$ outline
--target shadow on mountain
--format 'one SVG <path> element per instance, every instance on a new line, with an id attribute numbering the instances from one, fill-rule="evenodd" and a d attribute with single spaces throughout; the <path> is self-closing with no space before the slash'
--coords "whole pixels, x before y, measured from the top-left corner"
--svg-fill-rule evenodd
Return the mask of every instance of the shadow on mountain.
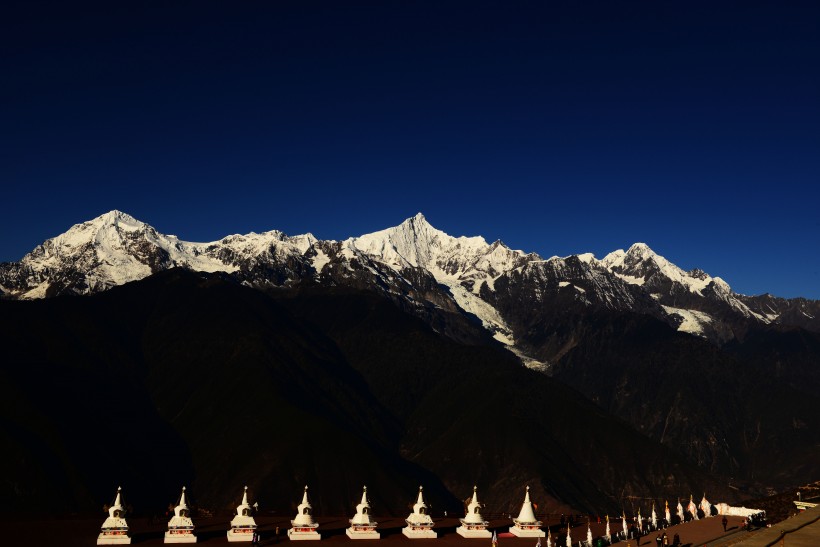
<path id="1" fill-rule="evenodd" d="M 497 512 L 519 504 L 525 483 L 533 486 L 533 497 L 548 505 L 600 512 L 622 506 L 625 495 L 662 496 L 702 490 L 731 496 L 719 483 L 658 444 L 592 405 L 575 391 L 523 367 L 505 350 L 460 344 L 439 335 L 383 298 L 352 290 L 314 289 L 281 292 L 276 298 L 220 276 L 173 270 L 90 297 L 62 297 L 34 302 L 0 301 L 0 346 L 2 350 L 2 486 L 0 508 L 21 512 L 46 495 L 56 511 L 100 508 L 122 484 L 129 504 L 139 513 L 168 505 L 184 483 L 203 507 L 228 508 L 237 504 L 244 484 L 262 509 L 290 510 L 307 483 L 317 514 L 351 514 L 365 483 L 376 513 L 403 516 L 420 483 L 435 510 L 462 511 L 461 502 L 478 483 L 483 500 Z"/>

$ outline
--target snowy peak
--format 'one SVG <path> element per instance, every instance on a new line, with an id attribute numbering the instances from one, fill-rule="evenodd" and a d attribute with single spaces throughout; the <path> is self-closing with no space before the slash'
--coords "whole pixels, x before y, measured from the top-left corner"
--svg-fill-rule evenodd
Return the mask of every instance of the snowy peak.
<path id="1" fill-rule="evenodd" d="M 358 250 L 399 268 L 412 267 L 434 268 L 437 261 L 443 256 L 457 251 L 466 257 L 478 254 L 489 246 L 482 237 L 463 237 L 455 238 L 429 224 L 423 214 L 419 213 L 413 217 L 407 219 L 397 226 L 346 240 L 350 245 Z"/>
<path id="2" fill-rule="evenodd" d="M 628 283 L 640 286 L 659 302 L 669 314 L 677 316 L 681 322 L 678 326 L 679 330 L 702 336 L 712 325 L 717 324 L 713 315 L 739 314 L 769 324 L 775 317 L 753 311 L 735 294 L 724 280 L 718 277 L 712 277 L 701 269 L 695 268 L 687 272 L 656 253 L 644 243 L 635 243 L 627 251 L 617 250 L 602 258 L 601 263 L 613 273 Z"/>
<path id="3" fill-rule="evenodd" d="M 59 252 L 94 242 L 110 245 L 120 245 L 125 232 L 130 233 L 149 230 L 156 233 L 153 228 L 129 215 L 120 211 L 114 210 L 88 221 L 72 226 L 68 231 L 49 240 L 39 247 L 44 247 L 48 250 Z"/>
<path id="4" fill-rule="evenodd" d="M 101 215 L 88 222 L 93 224 L 116 225 L 122 223 L 128 226 L 143 226 L 146 224 L 125 213 L 115 209 Z"/>
<path id="5" fill-rule="evenodd" d="M 65 292 L 84 293 L 95 292 L 140 279 L 159 271 L 175 267 L 183 267 L 197 271 L 213 272 L 217 271 L 234 272 L 242 268 L 251 268 L 256 264 L 274 261 L 285 262 L 289 257 L 302 255 L 318 240 L 310 234 L 291 237 L 275 230 L 266 233 L 228 236 L 217 242 L 197 243 L 183 241 L 172 235 L 163 235 L 151 226 L 121 211 L 112 210 L 93 219 L 73 226 L 66 232 L 44 242 L 27 255 L 18 263 L 13 263 L 0 272 L 0 284 L 8 294 L 23 298 L 37 298 Z"/>
<path id="6" fill-rule="evenodd" d="M 646 243 L 635 243 L 626 251 L 619 249 L 605 256 L 601 261 L 604 266 L 627 282 L 637 285 L 646 285 L 650 292 L 664 287 L 669 283 L 677 284 L 698 295 L 702 295 L 702 291 L 712 282 L 713 278 L 701 270 L 686 272 L 655 252 Z"/>
<path id="7" fill-rule="evenodd" d="M 465 237 L 453 237 L 429 224 L 423 214 L 419 213 L 394 227 L 347 240 L 345 244 L 350 248 L 368 255 L 395 268 L 420 267 L 428 270 L 440 282 L 449 286 L 459 284 L 477 293 L 483 283 L 492 287 L 492 281 L 503 273 L 529 260 L 538 259 L 537 255 L 527 255 L 521 251 L 511 250 L 499 240 L 489 245 L 482 236 Z"/>

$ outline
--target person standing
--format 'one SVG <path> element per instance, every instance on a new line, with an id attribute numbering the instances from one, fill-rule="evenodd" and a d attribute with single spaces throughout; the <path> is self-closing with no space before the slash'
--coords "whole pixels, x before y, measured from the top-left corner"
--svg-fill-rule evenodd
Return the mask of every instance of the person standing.
<path id="1" fill-rule="evenodd" d="M 728 521 L 726 516 L 724 514 L 722 521 L 722 523 L 724 531 L 725 532 L 727 531 L 727 527 Z"/>

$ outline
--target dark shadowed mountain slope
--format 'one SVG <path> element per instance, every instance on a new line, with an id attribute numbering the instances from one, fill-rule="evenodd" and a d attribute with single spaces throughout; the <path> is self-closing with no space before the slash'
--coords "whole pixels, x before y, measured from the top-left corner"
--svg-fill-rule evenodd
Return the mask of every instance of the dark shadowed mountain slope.
<path id="1" fill-rule="evenodd" d="M 243 484 L 248 484 L 263 507 L 288 509 L 306 482 L 314 487 L 312 499 L 317 509 L 341 515 L 352 510 L 364 484 L 372 484 L 371 499 L 379 511 L 394 511 L 423 482 L 431 499 L 443 504 L 455 504 L 454 499 L 431 474 L 399 457 L 399 433 L 395 420 L 374 400 L 361 376 L 346 363 L 331 341 L 301 323 L 262 293 L 219 279 L 176 270 L 90 298 L 61 298 L 35 302 L 3 302 L 0 311 L 3 354 L 3 479 L 2 508 L 20 510 L 37 497 L 47 495 L 61 508 L 98 508 L 121 483 L 136 506 L 163 508 L 184 483 L 202 505 L 222 507 L 235 502 Z"/>
<path id="2" fill-rule="evenodd" d="M 521 365 L 505 350 L 463 346 L 436 335 L 418 319 L 398 313 L 393 305 L 374 296 L 309 288 L 281 300 L 301 317 L 310 320 L 335 340 L 349 362 L 362 373 L 375 397 L 404 424 L 403 455 L 438 474 L 454 494 L 466 496 L 477 482 L 488 505 L 510 512 L 520 503 L 521 489 L 529 483 L 535 496 L 554 507 L 562 504 L 591 511 L 620 510 L 623 496 L 673 496 L 701 484 L 722 497 L 731 495 L 726 488 L 689 464 L 589 403 L 572 389 Z"/>
<path id="3" fill-rule="evenodd" d="M 801 377 L 816 383 L 816 349 L 799 348 L 782 333 L 770 332 L 768 342 L 757 336 L 737 346 L 732 354 L 699 339 L 674 332 L 666 325 L 646 316 L 599 314 L 578 320 L 569 330 L 584 341 L 567 352 L 555 366 L 555 377 L 580 390 L 606 410 L 623 418 L 648 435 L 679 451 L 707 469 L 731 479 L 733 483 L 765 492 L 767 488 L 781 488 L 820 474 L 820 400 L 817 394 L 801 390 L 796 383 Z M 781 361 L 782 367 L 778 374 L 769 364 L 768 357 L 759 353 L 758 343 L 767 348 L 783 347 L 783 355 L 794 350 L 790 362 Z M 814 335 L 796 330 L 792 335 L 816 345 Z"/>
<path id="4" fill-rule="evenodd" d="M 486 501 L 498 507 L 519 499 L 524 483 L 531 483 L 553 502 L 589 510 L 618 507 L 623 492 L 661 495 L 706 489 L 723 498 L 720 485 L 661 446 L 600 411 L 570 389 L 525 368 L 503 351 L 459 344 L 437 334 L 387 300 L 370 294 L 328 288 L 277 300 L 218 275 L 195 274 L 179 268 L 90 297 L 64 297 L 32 302 L 0 302 L 0 344 L 2 356 L 2 508 L 19 510 L 46 493 L 58 509 L 98 508 L 121 483 L 138 511 L 164 507 L 185 483 L 201 505 L 224 508 L 235 502 L 242 485 L 248 484 L 263 508 L 288 510 L 307 482 L 318 513 L 348 514 L 366 482 L 377 512 L 402 514 L 420 483 L 435 506 L 455 510 L 476 481 L 486 492 Z"/>
<path id="5" fill-rule="evenodd" d="M 742 343 L 737 341 L 726 346 L 725 351 L 750 364 L 749 372 L 759 378 L 782 382 L 810 397 L 817 397 L 820 393 L 820 334 L 793 327 L 774 327 L 753 329 Z"/>

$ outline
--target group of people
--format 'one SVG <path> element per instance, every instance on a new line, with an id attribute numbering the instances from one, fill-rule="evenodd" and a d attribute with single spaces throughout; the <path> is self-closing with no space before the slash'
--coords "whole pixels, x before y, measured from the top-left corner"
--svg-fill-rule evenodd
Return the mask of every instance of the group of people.
<path id="1" fill-rule="evenodd" d="M 682 544 L 678 533 L 675 533 L 670 542 L 670 537 L 663 531 L 656 536 L 655 540 L 657 547 L 678 546 Z M 634 534 L 629 534 L 635 541 L 636 546 L 640 546 L 641 535 L 639 531 L 635 529 Z M 629 541 L 627 545 L 630 545 Z M 647 542 L 645 545 L 649 545 Z"/>
<path id="2" fill-rule="evenodd" d="M 663 533 L 658 534 L 655 540 L 657 547 L 663 547 L 671 545 L 673 546 L 677 546 L 681 545 L 680 535 L 676 532 L 672 538 L 672 544 L 669 543 L 669 538 L 665 532 L 661 532 Z"/>

